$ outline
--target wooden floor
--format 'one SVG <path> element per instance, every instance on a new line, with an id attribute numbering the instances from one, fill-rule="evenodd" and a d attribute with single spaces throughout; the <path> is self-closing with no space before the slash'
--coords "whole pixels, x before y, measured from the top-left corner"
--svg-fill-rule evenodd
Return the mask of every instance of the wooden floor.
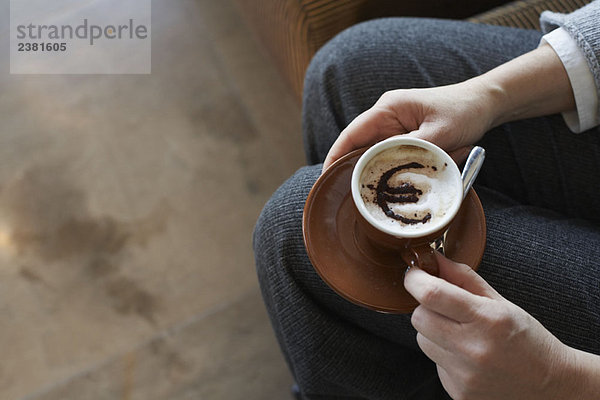
<path id="1" fill-rule="evenodd" d="M 276 187 L 303 163 L 300 132 L 300 109 L 262 48 L 253 38 L 232 0 L 154 0 L 152 12 L 152 74 L 147 76 L 10 76 L 6 40 L 0 44 L 0 171 L 0 400 L 187 399 L 288 399 L 292 380 L 275 341 L 260 296 L 253 263 L 251 233 L 260 209 Z M 0 32 L 8 33 L 8 18 L 2 18 Z M 8 2 L 1 3 L 0 12 L 8 16 Z"/>

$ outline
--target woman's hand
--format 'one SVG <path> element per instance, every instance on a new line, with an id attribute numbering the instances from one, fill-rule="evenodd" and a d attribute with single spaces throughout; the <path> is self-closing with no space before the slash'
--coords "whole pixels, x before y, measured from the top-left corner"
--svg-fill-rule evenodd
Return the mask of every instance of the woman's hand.
<path id="1" fill-rule="evenodd" d="M 435 277 L 417 268 L 412 268 L 407 272 L 404 283 L 406 288 L 420 303 L 412 316 L 412 324 L 418 332 L 417 341 L 424 353 L 437 364 L 438 374 L 444 387 L 453 399 L 485 400 L 526 399 L 585 399 L 585 390 L 598 390 L 588 385 L 598 377 L 599 365 L 598 357 L 574 350 L 563 344 L 525 311 L 502 297 L 468 266 L 455 263 L 438 254 L 440 277 Z"/>
<path id="2" fill-rule="evenodd" d="M 402 89 L 390 91 L 383 94 L 374 106 L 357 117 L 342 132 L 328 153 L 323 169 L 345 154 L 355 149 L 373 144 L 394 135 L 410 133 L 410 135 L 433 142 L 451 154 L 456 161 L 461 161 L 469 151 L 469 146 L 479 140 L 490 127 L 494 119 L 494 106 L 493 97 L 489 95 L 485 87 L 473 80 L 457 84 L 433 88 L 417 89 Z"/>
<path id="3" fill-rule="evenodd" d="M 458 162 L 462 161 L 467 155 L 471 145 L 478 141 L 488 130 L 505 122 L 571 110 L 575 108 L 575 101 L 568 76 L 559 58 L 550 46 L 544 45 L 532 51 L 497 67 L 486 73 L 463 82 L 451 85 L 424 89 L 400 89 L 387 92 L 368 110 L 361 114 L 346 127 L 331 148 L 324 162 L 324 170 L 340 157 L 351 151 L 399 134 L 409 134 L 433 142 L 445 150 Z"/>

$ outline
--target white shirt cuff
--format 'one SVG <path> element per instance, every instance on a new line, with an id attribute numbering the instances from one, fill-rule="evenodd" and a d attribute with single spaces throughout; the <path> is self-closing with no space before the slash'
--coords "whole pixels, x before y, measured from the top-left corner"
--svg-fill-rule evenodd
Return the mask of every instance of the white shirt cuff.
<path id="1" fill-rule="evenodd" d="M 578 46 L 575 40 L 562 28 L 558 28 L 541 37 L 540 45 L 547 43 L 552 47 L 562 62 L 566 70 L 572 87 L 576 105 L 576 110 L 568 112 L 562 113 L 563 119 L 571 131 L 578 133 L 588 130 L 600 124 L 598 112 L 598 96 L 593 76 L 582 51 Z"/>

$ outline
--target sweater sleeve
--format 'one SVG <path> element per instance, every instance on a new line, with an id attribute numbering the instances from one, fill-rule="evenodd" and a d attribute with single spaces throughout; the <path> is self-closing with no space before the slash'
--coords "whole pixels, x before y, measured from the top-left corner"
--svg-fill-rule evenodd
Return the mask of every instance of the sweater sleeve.
<path id="1" fill-rule="evenodd" d="M 561 27 L 568 32 L 571 37 L 576 41 L 578 46 L 582 51 L 586 59 L 588 65 L 593 75 L 597 94 L 600 98 L 600 0 L 595 0 L 585 6 L 569 14 L 564 14 L 546 11 L 541 14 L 540 21 L 543 33 L 547 33 L 559 27 Z"/>

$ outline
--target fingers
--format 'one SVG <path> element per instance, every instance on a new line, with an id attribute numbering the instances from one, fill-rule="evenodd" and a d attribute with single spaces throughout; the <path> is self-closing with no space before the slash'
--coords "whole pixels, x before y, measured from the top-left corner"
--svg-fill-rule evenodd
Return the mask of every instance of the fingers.
<path id="1" fill-rule="evenodd" d="M 341 133 L 330 149 L 324 162 L 323 167 L 323 171 L 339 158 L 353 150 L 374 144 L 379 141 L 397 134 L 400 134 L 408 132 L 398 122 L 397 118 L 387 109 L 374 107 L 364 112 L 354 119 Z"/>
<path id="2" fill-rule="evenodd" d="M 419 306 L 414 311 L 411 317 L 411 322 L 413 326 L 419 333 L 430 341 L 443 348 L 450 351 L 454 350 L 454 340 L 462 335 L 461 331 L 462 327 L 461 323 L 434 312 L 423 306 Z M 422 348 L 427 355 L 433 359 L 433 355 L 428 354 L 427 350 Z"/>
<path id="3" fill-rule="evenodd" d="M 324 162 L 323 169 L 324 171 L 335 161 L 351 151 L 356 149 L 374 144 L 379 136 L 378 132 L 380 123 L 379 119 L 374 116 L 372 111 L 368 110 L 353 120 L 341 133 L 330 149 Z"/>
<path id="4" fill-rule="evenodd" d="M 464 264 L 457 263 L 445 257 L 440 253 L 436 251 L 436 257 L 439 268 L 439 277 L 473 294 L 495 299 L 502 298 L 486 281 L 471 268 Z"/>
<path id="5" fill-rule="evenodd" d="M 457 384 L 456 379 L 452 376 L 450 374 L 446 368 L 442 367 L 438 363 L 437 367 L 438 375 L 443 387 L 452 398 L 458 398 L 452 395 L 455 393 L 460 393 L 462 388 Z"/>
<path id="6" fill-rule="evenodd" d="M 449 152 L 450 157 L 454 160 L 457 165 L 459 165 L 466 160 L 471 150 L 472 150 L 473 146 L 465 146 Z"/>
<path id="7" fill-rule="evenodd" d="M 372 145 L 377 142 L 395 135 L 406 134 L 429 141 L 446 150 L 451 149 L 455 146 L 453 136 L 446 134 L 439 123 L 423 123 L 413 116 L 400 117 L 392 108 L 376 105 L 358 116 L 343 130 L 330 149 L 323 164 L 323 172 L 338 159 L 353 150 Z M 448 152 L 457 164 L 465 160 L 472 146 L 465 146 Z"/>
<path id="8" fill-rule="evenodd" d="M 420 333 L 417 333 L 416 339 L 419 347 L 427 357 L 433 361 L 436 365 L 440 381 L 446 390 L 450 393 L 448 390 L 448 384 L 453 384 L 453 380 L 447 372 L 446 370 L 446 366 L 452 358 L 452 354 L 429 339 Z"/>
<path id="9" fill-rule="evenodd" d="M 408 135 L 429 141 L 448 152 L 450 156 L 458 166 L 465 161 L 469 154 L 473 146 L 469 145 L 462 146 L 456 142 L 456 137 L 450 132 L 444 130 L 438 123 L 430 123 L 424 122 L 419 127 L 419 129 L 409 132 Z M 456 148 L 457 145 L 462 147 Z"/>
<path id="10" fill-rule="evenodd" d="M 478 310 L 482 304 L 483 297 L 472 293 L 441 278 L 433 276 L 418 268 L 412 268 L 405 274 L 404 285 L 407 291 L 422 305 L 430 310 L 440 314 L 446 317 L 459 322 L 469 322 L 473 320 Z"/>
<path id="11" fill-rule="evenodd" d="M 451 354 L 445 349 L 419 332 L 416 337 L 417 343 L 419 347 L 428 358 L 438 365 L 444 365 L 446 360 L 450 358 Z"/>

